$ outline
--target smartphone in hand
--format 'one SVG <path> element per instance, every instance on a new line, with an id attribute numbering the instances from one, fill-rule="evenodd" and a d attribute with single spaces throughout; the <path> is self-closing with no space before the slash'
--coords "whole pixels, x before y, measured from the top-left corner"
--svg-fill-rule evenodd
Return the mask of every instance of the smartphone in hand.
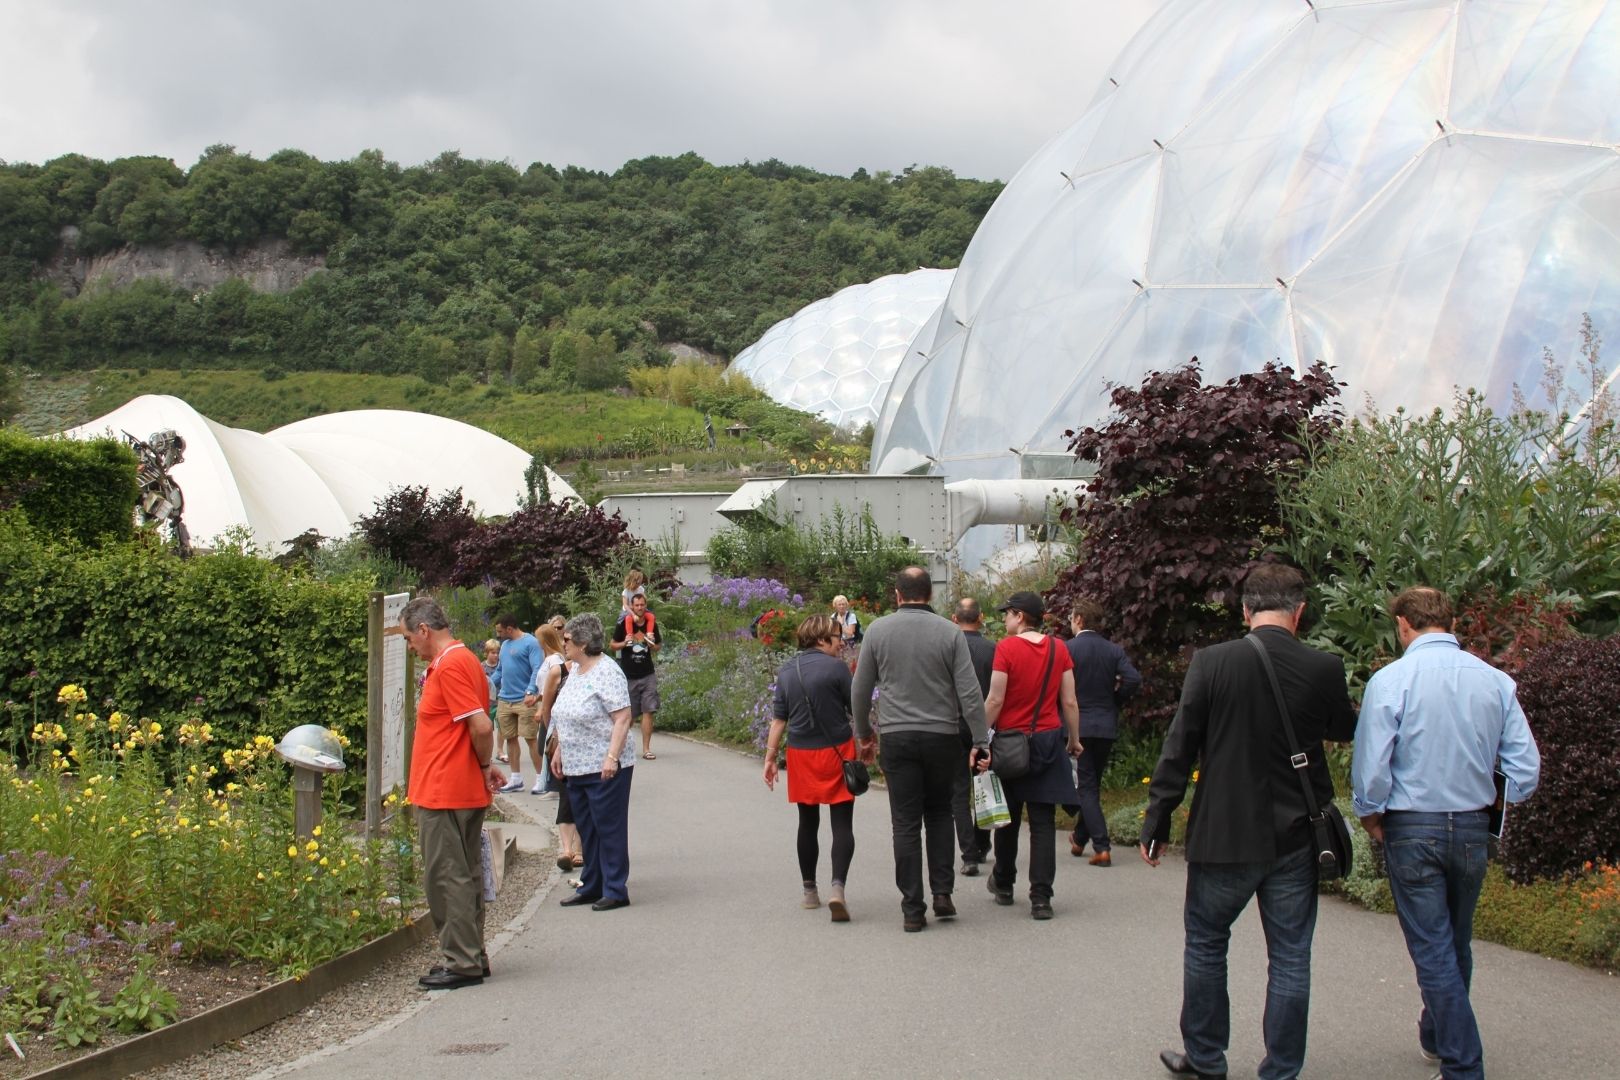
<path id="1" fill-rule="evenodd" d="M 1147 844 L 1147 857 L 1151 860 L 1155 860 L 1160 858 L 1164 845 L 1162 842 L 1156 839 L 1150 839 Z"/>

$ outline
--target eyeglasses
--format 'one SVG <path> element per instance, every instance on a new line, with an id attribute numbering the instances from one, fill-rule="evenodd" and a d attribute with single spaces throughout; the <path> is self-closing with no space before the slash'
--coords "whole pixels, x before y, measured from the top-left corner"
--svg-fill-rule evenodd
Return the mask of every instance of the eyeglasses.
<path id="1" fill-rule="evenodd" d="M 572 639 L 567 636 L 562 636 L 562 643 L 566 645 L 572 643 Z"/>

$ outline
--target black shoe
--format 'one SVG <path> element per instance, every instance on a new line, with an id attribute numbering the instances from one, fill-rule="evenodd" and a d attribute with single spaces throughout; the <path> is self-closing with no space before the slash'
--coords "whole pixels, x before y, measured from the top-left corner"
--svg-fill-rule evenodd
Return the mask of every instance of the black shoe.
<path id="1" fill-rule="evenodd" d="M 979 863 L 974 861 L 968 861 L 964 860 L 960 872 L 964 876 L 978 876 L 979 872 Z"/>
<path id="2" fill-rule="evenodd" d="M 430 973 L 419 978 L 419 987 L 430 990 L 448 990 L 468 986 L 481 985 L 484 981 L 483 975 L 462 975 L 447 971 L 442 971 L 435 973 Z"/>
<path id="3" fill-rule="evenodd" d="M 630 901 L 626 898 L 609 898 L 603 897 L 592 903 L 591 910 L 599 912 L 613 910 L 630 906 Z"/>
<path id="4" fill-rule="evenodd" d="M 903 920 L 903 930 L 909 933 L 922 931 L 927 925 L 926 914 L 920 914 L 916 916 L 905 916 Z"/>
<path id="5" fill-rule="evenodd" d="M 933 894 L 933 912 L 936 918 L 944 919 L 956 917 L 957 912 L 950 894 Z"/>
<path id="6" fill-rule="evenodd" d="M 1033 919 L 1041 921 L 1053 919 L 1053 911 L 1050 901 L 1045 899 L 1031 899 L 1031 914 Z"/>
<path id="7" fill-rule="evenodd" d="M 1010 906 L 1014 903 L 1012 889 L 999 887 L 992 872 L 987 878 L 987 889 L 993 896 L 997 904 L 1003 906 Z"/>
<path id="8" fill-rule="evenodd" d="M 602 899 L 600 896 L 590 896 L 576 892 L 559 902 L 559 906 L 569 907 L 578 906 L 593 905 Z"/>
<path id="9" fill-rule="evenodd" d="M 487 957 L 481 960 L 481 973 L 482 977 L 487 978 L 491 976 L 491 970 Z M 432 975 L 445 974 L 448 970 L 443 964 L 432 966 L 427 974 Z"/>
<path id="10" fill-rule="evenodd" d="M 1166 1069 L 1173 1074 L 1191 1076 L 1201 1080 L 1224 1080 L 1226 1073 L 1212 1074 L 1200 1072 L 1191 1064 L 1185 1054 L 1168 1050 L 1160 1051 L 1159 1058 Z"/>

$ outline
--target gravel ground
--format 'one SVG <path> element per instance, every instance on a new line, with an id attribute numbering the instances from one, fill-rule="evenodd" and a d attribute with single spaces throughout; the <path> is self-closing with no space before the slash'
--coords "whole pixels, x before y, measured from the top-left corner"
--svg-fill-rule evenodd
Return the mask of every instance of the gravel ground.
<path id="1" fill-rule="evenodd" d="M 429 997 L 416 986 L 416 978 L 437 961 L 437 942 L 431 938 L 293 1015 L 232 1042 L 174 1064 L 136 1074 L 143 1080 L 235 1080 L 274 1076 L 291 1070 L 302 1059 L 325 1049 L 335 1050 L 392 1027 L 426 1005 Z M 499 967 L 498 951 L 505 938 L 529 920 L 541 893 L 557 874 L 553 862 L 555 846 L 539 851 L 519 847 L 510 858 L 501 892 L 485 914 L 494 966 Z M 556 808 L 550 801 L 528 808 L 518 800 L 502 799 L 499 806 L 508 820 L 542 825 L 546 808 Z"/>

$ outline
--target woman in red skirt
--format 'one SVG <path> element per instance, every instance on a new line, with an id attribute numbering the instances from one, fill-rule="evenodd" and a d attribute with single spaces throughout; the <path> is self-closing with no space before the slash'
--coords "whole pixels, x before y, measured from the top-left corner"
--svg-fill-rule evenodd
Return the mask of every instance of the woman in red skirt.
<path id="1" fill-rule="evenodd" d="M 778 774 L 777 755 L 785 731 L 787 739 L 788 800 L 798 805 L 797 850 L 803 884 L 802 908 L 813 909 L 821 907 L 818 883 L 820 805 L 828 805 L 832 837 L 831 880 L 828 901 L 832 922 L 847 922 L 849 918 L 843 891 L 854 849 L 853 820 L 854 799 L 845 786 L 842 763 L 857 756 L 850 721 L 852 675 L 840 656 L 842 644 L 840 630 L 830 615 L 813 615 L 803 621 L 797 629 L 797 643 L 801 651 L 779 669 L 765 754 L 764 783 L 773 791 Z"/>

